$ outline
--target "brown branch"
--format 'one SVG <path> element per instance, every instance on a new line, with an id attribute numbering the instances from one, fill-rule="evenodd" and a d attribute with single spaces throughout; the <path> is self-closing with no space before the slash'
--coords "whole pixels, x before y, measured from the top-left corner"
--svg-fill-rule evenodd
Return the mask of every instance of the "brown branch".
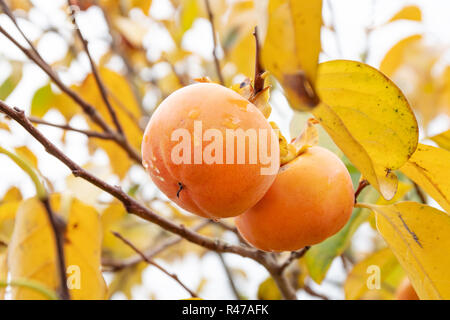
<path id="1" fill-rule="evenodd" d="M 312 289 L 309 285 L 305 285 L 303 288 L 304 291 L 313 296 L 320 298 L 324 300 L 330 300 L 330 298 L 324 295 L 319 293 Z"/>
<path id="2" fill-rule="evenodd" d="M 255 53 L 255 65 L 254 86 L 254 91 L 253 96 L 255 96 L 264 89 L 264 84 L 265 80 L 261 77 L 262 75 L 265 71 L 262 66 L 261 61 L 260 47 L 258 35 L 258 30 L 256 25 L 253 34 L 254 38 L 255 36 L 255 44 L 256 48 Z"/>
<path id="3" fill-rule="evenodd" d="M 205 0 L 205 4 L 207 11 L 212 30 L 213 42 L 213 48 L 212 52 L 215 65 L 217 74 L 220 82 L 220 84 L 224 85 L 225 84 L 224 79 L 222 74 L 219 60 L 217 56 L 217 45 L 216 32 L 214 22 L 214 17 L 211 9 L 209 0 Z"/>
<path id="4" fill-rule="evenodd" d="M 138 255 L 121 260 L 102 258 L 102 265 L 105 266 L 110 267 L 112 271 L 117 271 L 127 267 L 130 267 L 135 265 L 142 261 L 142 256 Z M 181 242 L 185 238 L 178 236 L 173 236 L 149 250 L 143 253 L 149 259 L 151 259 L 165 250 Z M 205 220 L 200 223 L 192 228 L 190 229 L 194 232 L 197 232 L 209 224 L 211 220 Z"/>
<path id="5" fill-rule="evenodd" d="M 2 9 L 2 10 L 10 19 L 18 30 L 21 35 L 25 40 L 33 51 L 36 56 L 42 60 L 43 60 L 37 49 L 31 40 L 27 37 L 23 31 L 19 26 L 15 17 L 13 13 L 4 0 L 0 0 L 0 5 Z"/>
<path id="6" fill-rule="evenodd" d="M 70 294 L 67 285 L 64 248 L 64 238 L 65 230 L 66 226 L 64 221 L 60 217 L 56 216 L 51 207 L 50 201 L 48 197 L 40 200 L 44 206 L 52 229 L 55 237 L 55 243 L 57 251 L 57 263 L 59 278 L 59 287 L 58 291 L 59 295 L 62 300 L 70 300 Z"/>
<path id="7" fill-rule="evenodd" d="M 283 264 L 280 265 L 280 271 L 282 272 L 294 261 L 303 257 L 310 248 L 310 246 L 305 246 L 305 247 L 297 251 L 292 251 L 290 255 Z"/>
<path id="8" fill-rule="evenodd" d="M 148 114 L 144 107 L 142 103 L 142 96 L 138 87 L 135 80 L 137 77 L 137 73 L 133 66 L 129 60 L 125 53 L 120 47 L 117 41 L 118 36 L 114 34 L 114 32 L 110 18 L 106 10 L 95 1 L 95 4 L 101 9 L 106 23 L 111 37 L 111 50 L 119 56 L 120 56 L 124 63 L 126 71 L 126 77 L 131 86 L 132 91 L 140 109 L 143 114 Z"/>
<path id="9" fill-rule="evenodd" d="M 86 135 L 88 137 L 103 139 L 112 139 L 112 135 L 104 132 L 93 131 L 91 130 L 86 130 L 75 128 L 67 124 L 57 124 L 49 122 L 37 117 L 29 116 L 28 119 L 32 122 L 36 124 L 39 124 L 53 127 L 58 128 L 64 130 L 76 132 Z"/>
<path id="10" fill-rule="evenodd" d="M 195 293 L 191 290 L 180 280 L 176 274 L 172 273 L 171 273 L 166 270 L 161 266 L 155 262 L 149 259 L 135 246 L 128 240 L 118 233 L 113 231 L 112 234 L 121 240 L 132 249 L 141 256 L 143 260 L 149 264 L 154 266 L 167 275 L 173 279 L 191 295 L 191 297 L 197 297 L 196 293 Z"/>
<path id="11" fill-rule="evenodd" d="M 50 154 L 57 158 L 69 168 L 75 177 L 79 177 L 87 181 L 101 189 L 120 201 L 126 209 L 128 213 L 137 215 L 143 219 L 153 223 L 168 231 L 178 235 L 183 238 L 204 248 L 218 252 L 225 252 L 237 254 L 243 257 L 252 259 L 264 266 L 273 277 L 283 296 L 287 299 L 296 299 L 295 291 L 283 275 L 278 264 L 271 254 L 253 248 L 229 244 L 218 239 L 213 240 L 172 221 L 157 214 L 138 202 L 124 191 L 118 186 L 113 186 L 102 180 L 84 169 L 72 160 L 42 134 L 32 123 L 26 116 L 23 110 L 16 108 L 12 108 L 0 100 L 0 112 L 2 112 L 18 123 L 36 139 L 45 149 Z"/>
<path id="12" fill-rule="evenodd" d="M 113 135 L 113 140 L 135 161 L 140 164 L 142 163 L 141 155 L 126 141 L 123 136 L 114 132 L 110 126 L 105 122 L 96 109 L 73 90 L 65 85 L 49 64 L 47 63 L 36 53 L 37 51 L 29 39 L 27 39 L 19 27 L 16 25 L 19 30 L 31 45 L 31 49 L 28 49 L 23 46 L 16 40 L 4 29 L 0 25 L 0 32 L 31 60 L 45 72 L 61 91 L 68 95 L 72 100 L 80 106 L 85 114 L 96 124 L 106 132 Z M 10 19 L 14 19 L 13 15 Z"/>
<path id="13" fill-rule="evenodd" d="M 366 180 L 364 179 L 360 181 L 357 190 L 355 192 L 354 199 L 355 203 L 357 203 L 357 199 L 360 194 L 363 190 L 363 189 L 369 185 L 371 184 Z"/>
<path id="14" fill-rule="evenodd" d="M 106 87 L 101 79 L 100 75 L 93 59 L 90 52 L 87 41 L 82 34 L 78 24 L 76 20 L 76 15 L 70 0 L 68 0 L 68 5 L 72 19 L 73 24 L 75 28 L 77 34 L 83 45 L 84 50 L 89 60 L 94 77 L 102 98 L 107 108 L 113 122 L 118 132 L 124 137 L 124 132 L 116 113 L 114 109 L 109 100 Z"/>
<path id="15" fill-rule="evenodd" d="M 235 284 L 232 273 L 227 264 L 223 256 L 223 254 L 219 253 L 217 253 L 217 254 L 222 265 L 225 271 L 226 276 L 228 280 L 228 282 L 231 288 L 233 293 L 237 300 L 241 300 L 241 296 Z"/>

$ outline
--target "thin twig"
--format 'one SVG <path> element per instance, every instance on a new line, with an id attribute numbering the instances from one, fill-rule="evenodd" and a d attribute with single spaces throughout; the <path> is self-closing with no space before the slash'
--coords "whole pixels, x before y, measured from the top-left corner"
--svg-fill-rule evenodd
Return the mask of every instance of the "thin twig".
<path id="1" fill-rule="evenodd" d="M 371 184 L 366 180 L 364 179 L 360 181 L 357 190 L 355 192 L 354 199 L 355 203 L 357 203 L 357 199 L 360 194 L 363 190 L 363 189 L 369 185 Z"/>
<path id="2" fill-rule="evenodd" d="M 79 105 L 87 116 L 104 131 L 113 135 L 113 139 L 129 156 L 129 157 L 141 165 L 142 161 L 140 154 L 126 141 L 122 135 L 116 133 L 105 121 L 94 107 L 83 99 L 80 95 L 70 88 L 65 85 L 49 64 L 44 61 L 37 53 L 36 55 L 37 50 L 29 39 L 24 34 L 17 23 L 16 26 L 20 32 L 25 38 L 30 45 L 31 49 L 28 49 L 23 46 L 8 33 L 5 29 L 0 26 L 0 32 L 31 60 L 47 74 L 58 87 L 63 92 L 69 96 L 73 101 Z M 14 16 L 10 16 L 10 19 L 14 21 Z"/>
<path id="3" fill-rule="evenodd" d="M 320 298 L 324 300 L 330 300 L 330 298 L 325 295 L 319 293 L 312 289 L 309 285 L 305 285 L 303 288 L 304 291 L 313 296 Z"/>
<path id="4" fill-rule="evenodd" d="M 241 300 L 241 296 L 235 284 L 232 273 L 227 264 L 223 256 L 223 254 L 219 253 L 217 253 L 217 254 L 222 265 L 225 271 L 228 281 L 233 293 L 237 300 Z"/>
<path id="5" fill-rule="evenodd" d="M 112 135 L 104 132 L 93 131 L 91 130 L 86 130 L 75 128 L 67 124 L 57 124 L 46 121 L 36 117 L 30 116 L 29 115 L 29 120 L 34 123 L 53 127 L 69 131 L 77 132 L 85 135 L 88 137 L 103 139 L 112 139 Z"/>
<path id="6" fill-rule="evenodd" d="M 305 255 L 306 253 L 310 248 L 310 246 L 305 246 L 305 247 L 297 251 L 292 251 L 289 257 L 287 258 L 285 262 L 281 264 L 280 268 L 281 272 L 285 270 L 292 262 L 299 259 Z"/>
<path id="7" fill-rule="evenodd" d="M 338 56 L 341 57 L 342 57 L 343 53 L 342 54 L 342 49 L 340 44 L 339 37 L 336 27 L 336 20 L 335 9 L 332 3 L 332 0 L 328 0 L 327 3 L 328 7 L 330 11 L 331 21 L 331 26 L 333 30 L 334 38 L 336 43 L 336 47 L 338 52 Z"/>
<path id="8" fill-rule="evenodd" d="M 0 5 L 3 11 L 10 19 L 18 30 L 19 32 L 28 44 L 33 51 L 36 56 L 42 60 L 42 58 L 40 54 L 35 46 L 31 40 L 27 37 L 23 31 L 19 26 L 17 22 L 17 20 L 11 10 L 5 2 L 4 0 L 0 0 Z"/>
<path id="9" fill-rule="evenodd" d="M 258 29 L 256 25 L 254 29 L 253 35 L 255 38 L 255 47 L 256 45 L 255 54 L 255 65 L 254 86 L 254 93 L 253 95 L 255 96 L 264 89 L 264 84 L 265 80 L 261 77 L 262 75 L 265 71 L 262 66 L 261 61 L 260 47 L 258 35 Z"/>
<path id="10" fill-rule="evenodd" d="M 213 42 L 213 48 L 212 52 L 215 65 L 217 74 L 220 82 L 223 86 L 225 84 L 224 79 L 222 74 L 219 60 L 217 56 L 217 43 L 215 26 L 214 21 L 214 17 L 211 9 L 209 0 L 205 0 L 205 3 L 208 15 L 212 30 Z"/>
<path id="11" fill-rule="evenodd" d="M 60 218 L 56 216 L 51 207 L 50 201 L 48 197 L 40 200 L 44 206 L 52 229 L 55 237 L 55 241 L 57 252 L 57 263 L 59 278 L 59 287 L 58 294 L 62 300 L 70 300 L 70 294 L 67 285 L 64 248 L 64 241 L 65 225 L 64 221 Z"/>
<path id="12" fill-rule="evenodd" d="M 99 90 L 102 98 L 107 108 L 113 122 L 118 132 L 122 135 L 124 135 L 124 132 L 117 115 L 109 99 L 106 87 L 101 79 L 100 75 L 94 61 L 92 57 L 89 49 L 88 42 L 82 34 L 78 24 L 76 20 L 76 15 L 70 0 L 68 0 L 68 4 L 73 24 L 75 28 L 77 34 L 83 45 L 84 50 L 87 56 L 91 66 L 92 72 Z"/>
<path id="13" fill-rule="evenodd" d="M 169 272 L 157 263 L 152 260 L 148 259 L 137 247 L 128 240 L 118 233 L 113 231 L 112 234 L 121 240 L 132 249 L 141 256 L 143 260 L 149 264 L 154 266 L 167 275 L 173 279 L 182 287 L 193 297 L 197 297 L 196 293 L 189 289 L 179 278 L 176 274 L 172 273 Z"/>
<path id="14" fill-rule="evenodd" d="M 116 271 L 120 270 L 124 268 L 130 267 L 135 265 L 142 261 L 142 256 L 137 255 L 122 260 L 103 258 L 102 261 L 102 265 L 111 268 L 111 271 Z M 165 250 L 181 242 L 185 238 L 178 236 L 173 236 L 161 243 L 157 246 L 153 247 L 149 250 L 144 252 L 144 255 L 149 259 L 151 259 Z M 190 229 L 194 232 L 197 232 L 209 224 L 210 224 L 210 220 L 205 220 Z"/>

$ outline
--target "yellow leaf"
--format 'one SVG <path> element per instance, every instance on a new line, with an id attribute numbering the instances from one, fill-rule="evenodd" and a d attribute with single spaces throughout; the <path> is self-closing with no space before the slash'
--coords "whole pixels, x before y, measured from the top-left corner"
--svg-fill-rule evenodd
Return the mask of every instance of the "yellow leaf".
<path id="1" fill-rule="evenodd" d="M 344 285 L 345 296 L 347 300 L 390 300 L 394 299 L 395 289 L 401 282 L 404 276 L 404 272 L 393 253 L 388 247 L 372 254 L 354 266 L 352 270 L 348 275 Z"/>
<path id="2" fill-rule="evenodd" d="M 450 151 L 450 130 L 448 130 L 440 134 L 439 134 L 429 138 L 436 143 L 442 148 L 447 150 Z"/>
<path id="3" fill-rule="evenodd" d="M 121 75 L 113 71 L 106 68 L 99 68 L 101 78 L 108 90 L 110 102 L 115 111 L 127 138 L 131 145 L 137 150 L 139 150 L 143 133 L 138 124 L 141 114 L 140 110 L 133 93 L 126 79 Z M 122 179 L 125 175 L 133 162 L 129 158 L 125 151 L 115 143 L 111 141 L 97 139 L 92 142 L 97 146 L 105 150 L 109 157 L 111 166 L 114 172 Z M 110 115 L 101 95 L 93 75 L 89 74 L 77 91 L 90 103 L 95 106 L 102 117 L 112 126 L 114 126 Z M 91 126 L 97 130 L 99 128 L 91 122 Z"/>
<path id="4" fill-rule="evenodd" d="M 258 290 L 257 297 L 260 300 L 281 300 L 282 296 L 275 282 L 272 277 L 268 277 L 267 279 L 262 282 L 259 286 Z"/>
<path id="5" fill-rule="evenodd" d="M 14 231 L 9 247 L 8 265 L 12 280 L 21 279 L 36 281 L 49 288 L 55 290 L 59 284 L 56 265 L 56 250 L 53 232 L 49 224 L 45 209 L 40 201 L 36 198 L 32 198 L 23 202 L 18 209 Z M 100 254 L 101 238 L 101 229 L 98 214 L 93 208 L 85 205 L 74 199 L 70 205 L 64 246 L 68 283 L 73 285 L 70 291 L 71 299 L 104 299 L 106 292 L 106 287 L 101 272 Z M 44 297 L 39 293 L 24 287 L 13 287 L 11 293 L 13 299 L 41 299 Z M 58 214 L 62 214 L 61 201 L 59 196 L 53 196 L 51 200 L 53 210 Z"/>
<path id="6" fill-rule="evenodd" d="M 130 4 L 130 7 L 135 8 L 140 8 L 143 12 L 143 13 L 147 15 L 149 12 L 152 2 L 152 0 L 129 0 Z"/>
<path id="7" fill-rule="evenodd" d="M 406 20 L 421 21 L 422 19 L 422 14 L 420 8 L 414 5 L 409 5 L 411 6 L 406 6 L 395 14 L 388 22 L 392 22 L 398 20 Z"/>
<path id="8" fill-rule="evenodd" d="M 380 70 L 389 76 L 392 76 L 397 69 L 404 63 L 405 56 L 410 48 L 418 44 L 422 39 L 422 35 L 412 35 L 400 41 L 390 49 L 383 59 L 380 65 Z"/>
<path id="9" fill-rule="evenodd" d="M 14 222 L 16 213 L 20 203 L 19 201 L 12 201 L 8 202 L 0 204 L 0 242 L 7 245 L 10 241 L 11 237 L 14 227 Z M 0 252 L 2 248 L 2 246 L 0 243 Z"/>
<path id="10" fill-rule="evenodd" d="M 300 92 L 304 78 L 314 87 L 316 80 L 318 59 L 321 48 L 320 39 L 320 33 L 322 22 L 322 1 L 298 0 L 269 0 L 268 13 L 269 20 L 267 33 L 262 52 L 262 56 L 264 65 L 281 83 L 285 90 L 293 108 L 299 110 L 308 108 L 305 98 Z"/>
<path id="11" fill-rule="evenodd" d="M 39 167 L 38 166 L 38 160 L 36 156 L 34 154 L 29 148 L 25 146 L 20 146 L 22 147 L 17 147 L 14 149 L 17 154 L 24 159 L 25 159 L 35 168 Z"/>
<path id="12" fill-rule="evenodd" d="M 7 267 L 7 251 L 5 250 L 1 250 L 1 247 L 0 250 L 0 281 L 7 281 L 8 270 Z M 0 300 L 4 300 L 5 296 L 5 288 L 0 287 Z"/>
<path id="13" fill-rule="evenodd" d="M 28 11 L 32 8 L 32 3 L 29 1 L 31 0 L 8 0 L 6 1 L 9 7 L 13 10 L 19 10 L 17 9 L 23 10 L 27 12 Z"/>
<path id="14" fill-rule="evenodd" d="M 10 129 L 8 124 L 4 122 L 0 121 L 0 130 L 4 130 L 10 132 Z"/>
<path id="15" fill-rule="evenodd" d="M 150 247 L 154 242 L 159 230 L 153 225 L 144 222 L 140 219 L 128 214 L 121 203 L 114 202 L 105 209 L 101 216 L 101 220 L 103 232 L 102 248 L 103 256 L 107 257 L 120 259 L 136 255 L 136 252 L 112 234 L 112 231 L 118 232 L 132 242 L 139 250 L 144 250 Z"/>
<path id="16" fill-rule="evenodd" d="M 376 212 L 377 228 L 396 256 L 409 278 L 420 299 L 439 299 L 450 299 L 450 259 L 450 255 L 446 254 L 450 245 L 450 216 L 443 212 L 432 207 L 414 202 L 401 202 L 394 205 L 381 206 L 366 204 L 362 205 Z"/>
<path id="17" fill-rule="evenodd" d="M 7 190 L 7 191 L 3 197 L 4 198 L 0 201 L 4 203 L 8 202 L 17 201 L 23 200 L 22 199 L 22 195 L 21 190 L 14 186 Z"/>
<path id="18" fill-rule="evenodd" d="M 149 265 L 145 262 L 141 262 L 137 264 L 119 271 L 114 274 L 114 277 L 109 287 L 108 292 L 108 297 L 111 298 L 116 292 L 122 292 L 130 301 L 132 298 L 132 289 L 133 287 L 142 283 L 142 273 Z"/>
<path id="19" fill-rule="evenodd" d="M 148 28 L 138 21 L 132 19 L 119 16 L 116 16 L 113 22 L 115 26 L 124 37 L 136 48 L 143 48 L 143 42 L 144 38 L 148 31 Z"/>
<path id="20" fill-rule="evenodd" d="M 397 188 L 397 178 L 393 171 L 401 167 L 415 151 L 418 141 L 418 126 L 413 113 L 406 99 L 400 90 L 387 78 L 377 70 L 363 63 L 343 60 L 336 60 L 320 64 L 317 85 L 317 91 L 323 103 L 313 110 L 313 114 L 321 123 L 324 128 L 339 147 L 370 183 L 375 188 L 388 200 L 394 196 Z"/>
<path id="21" fill-rule="evenodd" d="M 419 145 L 416 151 L 405 165 L 400 170 L 422 188 L 441 205 L 444 210 L 450 213 L 450 152 L 446 150 L 426 145 L 420 144 Z"/>

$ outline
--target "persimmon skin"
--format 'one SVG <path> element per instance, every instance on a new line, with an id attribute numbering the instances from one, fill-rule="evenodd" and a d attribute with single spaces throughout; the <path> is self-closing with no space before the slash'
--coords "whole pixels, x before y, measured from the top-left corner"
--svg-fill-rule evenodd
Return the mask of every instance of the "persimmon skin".
<path id="1" fill-rule="evenodd" d="M 321 147 L 310 147 L 307 151 L 288 163 L 281 167 L 276 179 L 264 197 L 253 207 L 235 219 L 236 224 L 240 234 L 251 244 L 260 250 L 277 252 L 297 250 L 307 246 L 319 243 L 338 232 L 347 222 L 351 214 L 354 204 L 354 193 L 351 178 L 344 164 L 335 154 Z"/>
<path id="2" fill-rule="evenodd" d="M 395 299 L 398 300 L 420 300 L 417 294 L 408 278 L 405 278 L 397 289 L 395 295 Z"/>
<path id="3" fill-rule="evenodd" d="M 269 123 L 260 111 L 254 105 L 232 90 L 213 83 L 200 83 L 185 87 L 174 92 L 162 102 L 153 115 L 145 131 L 142 146 L 143 163 L 156 186 L 173 201 L 185 210 L 203 217 L 215 219 L 235 216 L 241 214 L 260 200 L 273 182 L 279 167 L 279 149 L 278 138 Z M 241 129 L 245 131 L 249 129 L 262 129 L 267 130 L 267 144 L 275 143 L 272 155 L 274 170 L 270 175 L 261 174 L 261 168 L 269 167 L 258 160 L 255 165 L 246 161 L 242 164 L 237 163 L 236 158 L 238 153 L 235 145 L 234 160 L 233 164 L 221 163 L 183 164 L 175 164 L 171 156 L 172 150 L 180 141 L 172 141 L 171 134 L 177 129 L 187 129 L 193 138 L 194 121 L 201 121 L 203 133 L 208 129 L 216 129 L 220 131 L 223 137 L 223 154 L 226 155 L 226 129 Z M 246 143 L 246 154 L 248 154 L 250 143 Z M 203 142 L 203 151 L 210 142 Z M 192 151 L 195 143 L 195 136 L 192 140 Z"/>

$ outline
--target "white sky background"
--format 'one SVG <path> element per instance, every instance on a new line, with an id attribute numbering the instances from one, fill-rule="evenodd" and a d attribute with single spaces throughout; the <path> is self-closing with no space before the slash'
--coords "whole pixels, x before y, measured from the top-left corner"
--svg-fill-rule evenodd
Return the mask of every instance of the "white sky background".
<path id="1" fill-rule="evenodd" d="M 378 29 L 372 34 L 368 63 L 377 67 L 387 50 L 399 40 L 407 36 L 424 31 L 429 44 L 450 46 L 450 0 L 411 1 L 403 0 L 376 0 L 373 7 L 373 0 L 333 0 L 339 42 L 343 52 L 339 56 L 334 36 L 327 29 L 322 31 L 322 43 L 325 53 L 321 57 L 322 61 L 340 58 L 358 60 L 365 47 L 365 27 L 373 20 L 375 25 L 381 25 L 406 4 L 418 4 L 422 10 L 423 23 L 400 21 Z M 229 299 L 233 297 L 220 262 L 215 254 L 211 253 L 200 260 L 194 256 L 188 256 L 184 259 L 169 265 L 160 260 L 170 271 L 177 273 L 190 288 L 195 288 L 203 277 L 209 280 L 201 296 L 207 299 Z M 26 145 L 39 157 L 39 171 L 53 182 L 57 192 L 66 189 L 63 177 L 69 175 L 69 170 L 45 152 L 42 147 L 17 125 L 11 124 L 12 136 L 0 130 L 0 144 L 7 148 Z M 70 38 L 70 21 L 58 7 L 66 0 L 33 0 L 36 7 L 29 13 L 33 24 L 21 21 L 21 25 L 29 37 L 35 40 L 40 34 L 42 29 L 54 25 L 66 30 L 65 35 Z M 186 293 L 171 279 L 154 268 L 149 267 L 144 273 L 143 285 L 134 288 L 135 298 L 145 299 L 155 292 L 158 299 L 172 299 L 187 298 Z M 83 33 L 90 43 L 90 49 L 97 60 L 108 48 L 107 29 L 99 10 L 93 8 L 81 14 L 78 21 Z M 29 111 L 33 93 L 48 81 L 47 76 L 37 67 L 30 63 L 25 66 L 22 80 L 17 88 L 7 99 L 7 103 Z M 258 284 L 267 277 L 267 272 L 255 262 L 228 253 L 225 258 L 231 267 L 243 269 L 247 272 L 247 278 L 236 277 L 237 286 L 244 296 L 255 299 Z M 204 19 L 198 19 L 183 41 L 185 48 L 211 60 L 212 40 L 209 22 Z M 67 142 L 65 146 L 57 142 L 63 133 L 59 129 L 40 126 L 45 135 L 63 149 L 66 154 L 80 164 L 85 164 L 88 159 L 85 136 L 75 133 L 67 133 Z M 26 175 L 5 157 L 0 157 L 0 196 L 12 185 L 19 186 L 25 196 L 33 196 L 34 188 Z M 171 38 L 155 23 L 148 23 L 149 31 L 145 41 L 151 59 L 157 59 L 161 51 L 172 48 Z M 52 32 L 41 40 L 38 48 L 43 57 L 49 62 L 57 61 L 65 56 L 67 48 L 63 39 Z M 289 121 L 293 114 L 282 95 L 274 91 L 272 105 L 274 109 L 272 117 L 280 126 L 284 133 L 288 135 Z M 10 69 L 4 58 L 26 59 L 6 38 L 0 36 L 0 83 L 9 76 Z M 86 56 L 82 56 L 70 69 L 61 74 L 64 81 L 81 81 L 90 69 Z M 362 226 L 355 236 L 355 247 L 362 251 L 368 250 L 373 232 L 368 226 Z M 172 10 L 168 0 L 153 0 L 151 15 L 158 18 L 172 16 Z M 321 287 L 313 285 L 316 290 L 336 299 L 343 298 L 343 293 L 326 280 Z M 338 258 L 332 266 L 327 278 L 337 282 L 345 280 L 341 264 Z M 448 129 L 449 117 L 441 117 L 432 124 L 430 133 L 437 133 Z M 131 180 L 152 184 L 142 170 L 136 169 L 131 173 Z M 0 18 L 0 24 L 12 33 L 15 39 L 21 39 L 8 20 L 3 14 Z M 147 74 L 160 76 L 169 71 L 167 65 L 162 64 L 152 70 L 143 70 Z M 65 119 L 56 112 L 50 112 L 45 119 L 62 123 Z M 108 160 L 101 151 L 95 154 L 95 162 L 99 165 L 106 164 Z M 85 121 L 76 117 L 70 122 L 74 127 L 87 128 Z M 327 24 L 330 20 L 330 11 L 324 0 L 324 18 Z M 154 99 L 150 94 L 144 101 L 151 107 Z M 109 67 L 119 69 L 121 61 L 116 60 Z M 202 77 L 202 70 L 195 68 L 194 72 Z M 142 18 L 139 12 L 134 12 L 136 20 Z M 311 298 L 303 292 L 298 298 Z M 450 60 L 448 53 L 444 64 Z M 148 193 L 155 192 L 150 186 Z M 118 183 L 113 178 L 111 183 Z M 235 241 L 231 234 L 230 241 Z"/>

